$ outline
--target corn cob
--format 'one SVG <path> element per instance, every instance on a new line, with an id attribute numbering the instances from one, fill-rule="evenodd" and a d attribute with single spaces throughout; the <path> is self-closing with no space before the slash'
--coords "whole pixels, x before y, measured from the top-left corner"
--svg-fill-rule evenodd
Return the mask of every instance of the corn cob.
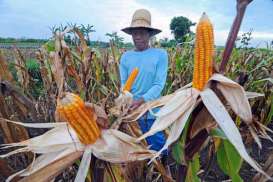
<path id="1" fill-rule="evenodd" d="M 124 86 L 123 91 L 131 91 L 132 86 L 138 74 L 139 70 L 138 68 L 134 68 L 130 75 L 129 76 Z"/>
<path id="2" fill-rule="evenodd" d="M 71 93 L 65 93 L 63 97 L 57 100 L 57 106 L 56 111 L 59 116 L 60 120 L 68 122 L 71 126 L 76 132 L 80 140 L 83 144 L 91 144 L 95 142 L 100 136 L 101 133 L 99 128 L 96 122 L 96 114 L 87 109 L 84 102 L 78 95 Z"/>
<path id="3" fill-rule="evenodd" d="M 193 87 L 199 90 L 203 90 L 204 87 L 207 82 L 211 76 L 213 71 L 213 62 L 214 46 L 213 27 L 206 14 L 204 12 L 197 26 L 195 45 L 194 56 L 194 64 L 193 83 Z"/>

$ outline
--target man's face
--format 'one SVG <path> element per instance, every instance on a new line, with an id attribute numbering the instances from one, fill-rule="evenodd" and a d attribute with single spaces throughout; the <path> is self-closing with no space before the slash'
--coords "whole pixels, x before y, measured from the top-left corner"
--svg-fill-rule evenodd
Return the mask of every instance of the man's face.
<path id="1" fill-rule="evenodd" d="M 149 42 L 150 34 L 148 30 L 146 29 L 134 29 L 136 30 L 132 30 L 132 35 L 131 33 L 134 43 L 135 46 L 138 51 L 142 51 L 148 48 L 149 46 Z"/>

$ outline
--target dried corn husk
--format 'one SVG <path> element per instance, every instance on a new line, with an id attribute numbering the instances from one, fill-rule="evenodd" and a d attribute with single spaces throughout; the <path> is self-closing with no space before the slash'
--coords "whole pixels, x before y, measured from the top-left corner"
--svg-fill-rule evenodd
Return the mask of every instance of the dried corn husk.
<path id="1" fill-rule="evenodd" d="M 81 165 L 77 179 L 85 179 L 86 175 L 86 171 L 89 167 L 90 160 L 88 154 L 92 153 L 99 159 L 115 163 L 120 163 L 148 159 L 152 157 L 154 152 L 143 148 L 139 145 L 132 143 L 133 138 L 126 134 L 116 130 L 102 130 L 101 136 L 94 144 L 86 145 L 82 144 L 77 136 L 76 132 L 66 123 L 24 123 L 7 120 L 6 121 L 27 127 L 42 128 L 53 128 L 42 135 L 41 135 L 19 143 L 5 144 L 1 145 L 2 149 L 16 147 L 20 147 L 20 148 L 0 156 L 2 158 L 18 153 L 30 151 L 36 154 L 43 154 L 36 159 L 35 159 L 32 165 L 23 171 L 20 172 L 19 176 L 28 176 L 58 160 L 68 155 L 78 151 L 84 151 L 86 160 L 81 160 L 85 163 Z"/>

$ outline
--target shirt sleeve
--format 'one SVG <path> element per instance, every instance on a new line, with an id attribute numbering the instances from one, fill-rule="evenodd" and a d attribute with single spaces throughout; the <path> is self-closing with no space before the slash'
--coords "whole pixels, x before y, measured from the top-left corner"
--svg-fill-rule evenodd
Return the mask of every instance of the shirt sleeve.
<path id="1" fill-rule="evenodd" d="M 143 98 L 145 102 L 149 101 L 154 100 L 159 97 L 164 87 L 166 81 L 168 66 L 168 55 L 166 51 L 165 52 L 164 50 L 163 55 L 161 55 L 157 64 L 156 69 L 155 79 L 154 79 L 152 87 L 143 95 Z"/>
<path id="2" fill-rule="evenodd" d="M 125 64 L 125 59 L 126 59 L 124 54 L 121 56 L 119 68 L 120 76 L 121 83 L 121 87 L 122 89 L 125 84 L 128 76 L 128 74 L 127 68 Z"/>

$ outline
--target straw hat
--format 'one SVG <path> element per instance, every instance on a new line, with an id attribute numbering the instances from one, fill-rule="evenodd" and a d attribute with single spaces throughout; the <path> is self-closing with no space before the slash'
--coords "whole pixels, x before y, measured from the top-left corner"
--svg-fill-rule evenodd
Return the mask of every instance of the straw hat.
<path id="1" fill-rule="evenodd" d="M 132 31 L 132 30 L 140 28 L 144 28 L 149 30 L 151 34 L 151 36 L 155 35 L 161 32 L 161 30 L 151 27 L 151 15 L 149 11 L 145 9 L 139 9 L 138 11 L 137 9 L 133 15 L 132 19 L 131 24 L 130 26 L 123 29 L 121 30 L 124 31 L 126 33 L 131 35 Z"/>

